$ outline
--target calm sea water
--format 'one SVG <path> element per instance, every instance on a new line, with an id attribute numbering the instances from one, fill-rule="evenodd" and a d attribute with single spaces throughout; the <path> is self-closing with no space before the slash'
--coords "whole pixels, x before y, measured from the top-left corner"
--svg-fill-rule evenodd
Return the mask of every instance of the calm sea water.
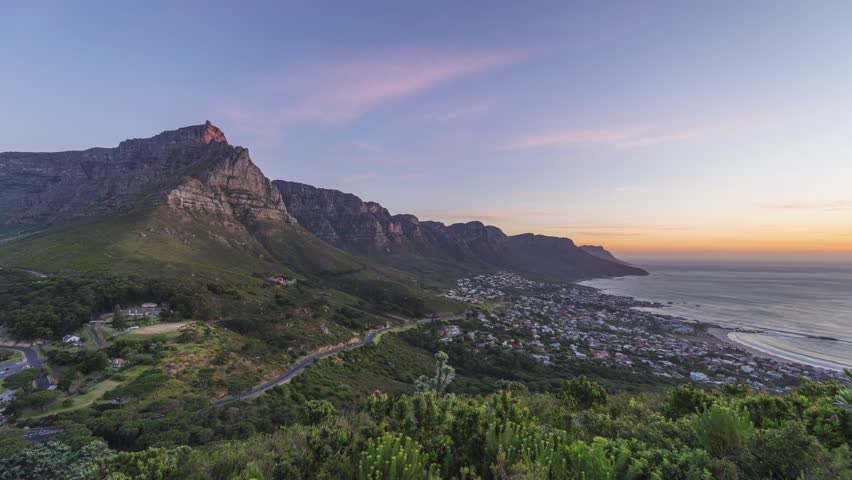
<path id="1" fill-rule="evenodd" d="M 642 264 L 652 274 L 645 277 L 626 277 L 588 281 L 582 284 L 602 289 L 609 293 L 659 302 L 667 305 L 659 312 L 731 328 L 748 329 L 755 332 L 737 334 L 733 339 L 765 351 L 797 361 L 836 368 L 852 366 L 852 266 L 799 265 L 790 267 L 753 264 L 749 265 L 695 264 Z"/>

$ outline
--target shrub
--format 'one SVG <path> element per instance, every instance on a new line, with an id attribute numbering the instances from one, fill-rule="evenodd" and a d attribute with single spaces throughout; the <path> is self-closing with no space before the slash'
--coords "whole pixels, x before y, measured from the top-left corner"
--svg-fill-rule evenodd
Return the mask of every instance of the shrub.
<path id="1" fill-rule="evenodd" d="M 177 472 L 181 463 L 185 461 L 190 451 L 189 447 L 182 446 L 174 449 L 156 448 L 151 448 L 138 452 L 122 452 L 101 460 L 97 468 L 98 478 L 103 478 L 109 480 L 164 480 L 173 477 Z"/>
<path id="2" fill-rule="evenodd" d="M 584 375 L 562 383 L 562 394 L 563 398 L 571 402 L 579 409 L 587 409 L 597 404 L 604 404 L 607 400 L 607 394 L 603 387 L 597 383 L 589 379 Z"/>
<path id="3" fill-rule="evenodd" d="M 722 458 L 732 457 L 738 452 L 745 449 L 754 432 L 754 427 L 748 417 L 747 413 L 719 404 L 714 404 L 695 416 L 691 421 L 691 425 L 700 443 L 708 452 L 717 457 Z"/>
<path id="4" fill-rule="evenodd" d="M 429 455 L 422 453 L 421 445 L 407 436 L 386 434 L 383 437 L 370 439 L 366 450 L 362 452 L 358 470 L 358 479 L 363 480 L 389 480 L 393 479 L 410 480 L 438 479 L 437 466 L 433 464 L 429 466 Z"/>
<path id="5" fill-rule="evenodd" d="M 779 429 L 770 429 L 758 431 L 753 440 L 751 448 L 753 456 L 751 469 L 758 474 L 760 478 L 799 478 L 800 474 L 810 466 L 814 457 L 819 454 L 821 449 L 812 436 L 808 435 L 803 425 L 798 422 L 792 422 Z"/>
<path id="6" fill-rule="evenodd" d="M 303 405 L 302 410 L 302 416 L 305 422 L 311 424 L 318 424 L 327 422 L 334 418 L 336 411 L 335 407 L 329 401 L 323 400 L 310 400 Z"/>
<path id="7" fill-rule="evenodd" d="M 705 391 L 690 384 L 684 384 L 672 390 L 668 393 L 664 402 L 661 408 L 661 412 L 668 418 L 673 419 L 678 419 L 691 414 L 702 411 L 708 407 L 713 403 L 712 399 Z"/>

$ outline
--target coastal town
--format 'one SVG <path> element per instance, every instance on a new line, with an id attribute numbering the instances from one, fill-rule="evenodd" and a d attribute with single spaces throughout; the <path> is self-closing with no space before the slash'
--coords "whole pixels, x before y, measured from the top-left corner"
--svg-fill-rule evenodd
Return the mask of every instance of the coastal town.
<path id="1" fill-rule="evenodd" d="M 473 304 L 475 308 L 469 312 L 470 322 L 445 327 L 440 331 L 441 343 L 462 342 L 477 350 L 494 349 L 524 354 L 546 365 L 558 365 L 565 362 L 594 362 L 603 366 L 628 369 L 678 381 L 689 381 L 710 385 L 743 383 L 754 389 L 780 392 L 788 390 L 802 378 L 817 380 L 836 376 L 835 372 L 797 363 L 785 362 L 753 354 L 733 343 L 709 334 L 710 326 L 648 310 L 659 309 L 663 305 L 605 294 L 593 288 L 574 284 L 554 285 L 532 281 L 512 273 L 499 273 L 462 279 L 444 296 Z"/>

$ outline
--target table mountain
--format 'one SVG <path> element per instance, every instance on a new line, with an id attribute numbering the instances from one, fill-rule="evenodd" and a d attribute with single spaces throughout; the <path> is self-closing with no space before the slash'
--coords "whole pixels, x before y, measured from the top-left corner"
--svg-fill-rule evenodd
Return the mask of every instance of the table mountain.
<path id="1" fill-rule="evenodd" d="M 443 305 L 447 302 L 422 289 L 413 275 L 391 270 L 328 245 L 299 224 L 287 209 L 279 191 L 252 161 L 246 148 L 230 145 L 222 131 L 210 123 L 166 131 L 150 138 L 125 140 L 116 147 L 52 153 L 0 152 L 0 265 L 17 266 L 52 272 L 99 272 L 204 278 L 217 283 L 228 277 L 234 284 L 278 274 L 301 278 L 315 287 L 341 290 L 373 306 L 415 310 L 427 304 Z"/>
<path id="2" fill-rule="evenodd" d="M 287 181 L 270 182 L 252 161 L 246 148 L 230 145 L 222 131 L 209 123 L 167 131 L 150 138 L 125 140 L 116 147 L 52 153 L 0 152 L 0 226 L 43 225 L 69 225 L 81 236 L 79 256 L 70 256 L 62 249 L 47 249 L 57 255 L 52 262 L 74 262 L 74 268 L 91 264 L 78 260 L 94 254 L 89 243 L 102 241 L 104 228 L 120 247 L 103 266 L 115 265 L 116 258 L 131 258 L 126 251 L 129 245 L 149 259 L 166 258 L 198 265 L 229 261 L 227 269 L 255 264 L 257 259 L 282 263 L 295 271 L 333 278 L 353 289 L 356 283 L 342 280 L 347 274 L 371 270 L 381 265 L 437 279 L 480 272 L 508 269 L 533 277 L 566 280 L 603 276 L 642 274 L 642 270 L 585 251 L 566 239 L 536 235 L 507 236 L 499 228 L 476 222 L 449 225 L 417 219 L 414 215 L 391 215 L 387 209 L 375 202 L 365 202 L 354 195 Z M 19 243 L 17 248 L 30 247 L 30 256 L 37 243 Z M 96 222 L 84 228 L 74 220 Z M 36 252 L 43 262 L 50 256 L 43 252 Z M 37 234 L 42 238 L 52 238 L 48 232 Z"/>
<path id="3" fill-rule="evenodd" d="M 252 162 L 247 149 L 229 145 L 223 133 L 209 122 L 204 124 L 164 132 L 148 139 L 132 139 L 121 142 L 118 147 L 51 153 L 28 153 L 16 152 L 0 153 L 0 202 L 4 207 L 0 212 L 0 224 L 44 224 L 63 218 L 121 212 L 144 205 L 169 205 L 187 211 L 196 211 L 212 214 L 227 222 L 265 220 L 292 222 L 278 191 Z"/>

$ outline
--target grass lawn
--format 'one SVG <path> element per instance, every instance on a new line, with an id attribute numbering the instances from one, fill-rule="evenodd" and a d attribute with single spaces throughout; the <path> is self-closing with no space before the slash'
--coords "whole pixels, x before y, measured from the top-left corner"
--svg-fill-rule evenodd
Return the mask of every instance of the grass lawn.
<path id="1" fill-rule="evenodd" d="M 177 332 L 181 328 L 191 323 L 187 321 L 182 322 L 166 323 L 160 323 L 142 327 L 128 331 L 125 335 L 129 338 L 134 338 L 160 335 Z"/>
<path id="2" fill-rule="evenodd" d="M 69 406 L 63 406 L 64 399 L 56 402 L 43 412 L 37 412 L 26 415 L 21 419 L 26 420 L 40 418 L 46 416 L 74 410 L 88 406 L 98 400 L 108 391 L 124 382 L 112 379 L 108 379 L 93 386 L 91 390 L 83 394 L 70 397 L 73 403 Z"/>

